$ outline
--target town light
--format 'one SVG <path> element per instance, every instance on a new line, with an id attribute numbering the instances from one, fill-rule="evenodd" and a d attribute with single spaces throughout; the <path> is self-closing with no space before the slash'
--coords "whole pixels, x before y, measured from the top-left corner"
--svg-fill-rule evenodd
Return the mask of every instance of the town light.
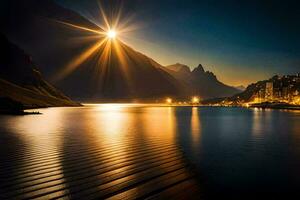
<path id="1" fill-rule="evenodd" d="M 172 104 L 172 99 L 171 98 L 167 98 L 166 101 L 166 103 L 170 104 L 171 102 Z"/>
<path id="2" fill-rule="evenodd" d="M 194 96 L 193 98 L 192 96 L 192 103 L 194 104 L 198 104 L 200 101 L 199 97 Z"/>

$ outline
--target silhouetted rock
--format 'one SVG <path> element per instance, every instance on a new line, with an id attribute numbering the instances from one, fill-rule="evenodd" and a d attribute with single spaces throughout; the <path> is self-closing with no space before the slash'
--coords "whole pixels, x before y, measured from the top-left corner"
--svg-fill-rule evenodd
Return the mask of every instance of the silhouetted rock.
<path id="1" fill-rule="evenodd" d="M 51 106 L 73 106 L 78 104 L 72 101 L 62 93 L 48 83 L 44 80 L 32 61 L 30 56 L 25 53 L 25 52 L 15 45 L 11 43 L 0 33 L 0 49 L 2 53 L 3 57 L 1 57 L 0 62 L 1 69 L 0 72 L 0 97 L 9 97 L 12 101 L 19 102 L 26 108 L 40 107 Z"/>
<path id="2" fill-rule="evenodd" d="M 8 97 L 0 97 L 0 114 L 4 114 L 17 113 L 23 113 L 24 107 L 22 103 L 15 101 Z"/>
<path id="3" fill-rule="evenodd" d="M 205 73 L 205 71 L 202 65 L 203 64 L 200 64 L 195 68 L 194 69 L 192 72 L 197 74 L 201 74 Z"/>

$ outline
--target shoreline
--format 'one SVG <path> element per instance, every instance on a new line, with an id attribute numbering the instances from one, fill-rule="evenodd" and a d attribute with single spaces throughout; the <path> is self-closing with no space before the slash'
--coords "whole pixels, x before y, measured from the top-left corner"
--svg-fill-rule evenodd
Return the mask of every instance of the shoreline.
<path id="1" fill-rule="evenodd" d="M 21 110 L 8 110 L 10 109 L 4 110 L 0 110 L 0 115 L 10 115 L 14 116 L 31 115 L 39 115 L 44 114 L 38 111 L 32 111 L 35 109 L 53 108 L 56 107 L 81 107 L 85 106 L 82 104 L 78 104 L 80 105 L 68 106 L 64 105 L 60 106 L 38 106 L 26 107 L 25 105 L 25 108 Z"/>
<path id="2" fill-rule="evenodd" d="M 41 112 L 37 111 L 31 111 L 33 112 L 27 111 L 12 111 L 6 110 L 8 111 L 0 111 L 0 115 L 11 115 L 15 116 L 30 115 L 38 115 L 42 114 Z"/>
<path id="3" fill-rule="evenodd" d="M 0 110 L 0 115 L 13 115 L 17 116 L 26 115 L 38 115 L 43 114 L 42 112 L 38 111 L 34 111 L 34 109 L 54 108 L 61 107 L 82 107 L 91 105 L 112 106 L 116 106 L 129 105 L 141 107 L 201 107 L 207 107 L 205 108 L 212 107 L 218 107 L 229 108 L 227 107 L 234 108 L 257 108 L 264 109 L 285 110 L 300 110 L 300 106 L 296 105 L 284 104 L 253 104 L 248 106 L 236 105 L 216 105 L 194 104 L 173 104 L 145 103 L 86 103 L 80 103 L 79 105 L 69 106 L 37 106 L 27 107 L 23 110 Z"/>
<path id="4" fill-rule="evenodd" d="M 172 103 L 174 104 L 154 103 L 129 103 L 125 102 L 123 103 L 82 103 L 83 106 L 95 105 L 108 106 L 116 106 L 129 105 L 143 107 L 143 106 L 152 107 L 221 107 L 228 108 L 226 107 L 235 108 L 260 108 L 265 109 L 263 108 L 270 109 L 283 109 L 296 110 L 300 110 L 300 106 L 296 105 L 284 104 L 267 104 L 269 105 L 261 104 L 252 104 L 248 106 L 238 105 L 218 105 L 198 104 L 178 104 Z"/>
<path id="5" fill-rule="evenodd" d="M 266 104 L 263 104 L 259 105 L 250 105 L 249 107 L 255 108 L 270 109 L 278 109 L 276 110 L 280 109 L 295 110 L 300 110 L 300 106 L 294 105 L 287 105 L 269 104 L 271 105 Z"/>

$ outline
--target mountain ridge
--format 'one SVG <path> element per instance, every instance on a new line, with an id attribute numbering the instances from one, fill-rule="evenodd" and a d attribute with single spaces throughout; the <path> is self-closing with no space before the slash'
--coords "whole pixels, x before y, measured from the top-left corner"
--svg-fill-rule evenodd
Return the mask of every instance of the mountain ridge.
<path id="1" fill-rule="evenodd" d="M 15 101 L 22 103 L 24 106 L 24 108 L 47 107 L 52 106 L 78 106 L 79 104 L 74 102 L 42 78 L 42 76 L 32 61 L 30 56 L 25 53 L 24 51 L 14 44 L 8 41 L 6 37 L 0 34 L 0 49 L 3 53 L 3 57 L 0 61 L 1 70 L 0 73 L 0 97 L 8 97 Z"/>
<path id="2" fill-rule="evenodd" d="M 231 96 L 238 93 L 239 91 L 235 88 L 227 85 L 223 83 L 218 80 L 215 74 L 209 71 L 205 71 L 203 66 L 200 64 L 195 68 L 192 71 L 191 68 L 186 65 L 178 63 L 171 65 L 169 65 L 162 68 L 171 74 L 179 80 L 180 80 L 186 84 L 187 84 L 187 87 L 192 88 L 192 91 L 191 91 L 193 95 L 198 95 L 203 98 L 211 98 Z"/>
<path id="3" fill-rule="evenodd" d="M 182 71 L 178 72 L 174 72 L 161 65 L 149 57 L 120 42 L 120 45 L 127 54 L 126 58 L 128 62 L 127 71 L 127 75 L 132 77 L 132 80 L 126 82 L 126 73 L 122 71 L 125 66 L 118 59 L 115 50 L 112 50 L 113 53 L 110 66 L 105 70 L 99 67 L 97 69 L 96 57 L 94 56 L 82 64 L 71 74 L 58 82 L 52 82 L 65 93 L 73 98 L 82 100 L 125 99 L 149 98 L 156 99 L 164 98 L 168 96 L 179 98 L 186 98 L 192 95 L 198 95 L 204 98 L 225 96 L 229 96 L 236 92 L 236 90 L 225 85 L 217 80 L 213 73 L 209 72 L 205 72 L 202 66 L 191 71 L 186 68 Z M 65 65 L 82 53 L 82 49 L 87 49 L 99 41 L 99 38 L 92 38 L 90 33 L 84 33 L 70 27 L 56 22 L 61 21 L 86 26 L 93 29 L 97 29 L 97 26 L 74 11 L 62 7 L 51 0 L 44 1 L 30 0 L 20 5 L 18 1 L 12 0 L 10 4 L 11 9 L 7 9 L 11 13 L 7 19 L 2 19 L 4 22 L 3 31 L 9 36 L 18 44 L 33 56 L 41 70 L 48 80 L 57 75 Z M 78 42 L 77 37 L 84 38 L 86 36 L 91 39 Z M 101 48 L 96 54 L 98 55 L 105 50 Z M 13 14 L 18 11 L 18 15 Z"/>

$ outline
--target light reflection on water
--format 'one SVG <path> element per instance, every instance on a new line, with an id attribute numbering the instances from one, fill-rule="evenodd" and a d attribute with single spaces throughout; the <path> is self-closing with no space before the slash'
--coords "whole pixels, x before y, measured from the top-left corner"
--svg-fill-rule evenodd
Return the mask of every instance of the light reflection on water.
<path id="1" fill-rule="evenodd" d="M 201 142 L 201 125 L 199 113 L 199 109 L 198 107 L 194 107 L 192 108 L 191 125 L 191 132 L 193 144 L 193 147 L 196 149 L 200 146 Z"/>
<path id="2" fill-rule="evenodd" d="M 96 105 L 90 104 L 80 108 L 57 108 L 41 109 L 42 115 L 12 116 L 0 116 L 1 139 L 0 143 L 3 148 L 9 144 L 6 153 L 15 154 L 16 148 L 19 153 L 20 160 L 16 161 L 16 166 L 25 166 L 30 164 L 31 160 L 27 159 L 31 154 L 37 158 L 45 152 L 54 152 L 58 151 L 65 156 L 75 151 L 77 157 L 85 159 L 85 151 L 90 151 L 99 147 L 104 148 L 108 147 L 107 151 L 117 149 L 119 154 L 124 155 L 124 159 L 131 156 L 131 151 L 128 147 L 124 148 L 118 147 L 127 144 L 134 147 L 138 144 L 152 145 L 159 144 L 163 145 L 174 144 L 183 152 L 187 161 L 192 164 L 199 175 L 201 181 L 205 182 L 207 190 L 229 193 L 238 190 L 242 192 L 256 191 L 261 192 L 280 191 L 284 193 L 298 187 L 300 176 L 298 170 L 300 158 L 300 112 L 294 111 L 262 110 L 256 109 L 234 108 L 184 107 L 173 107 L 136 104 L 104 104 Z M 53 154 L 52 164 L 57 164 L 63 175 L 70 162 L 64 156 L 60 157 Z M 97 153 L 89 159 L 101 160 L 106 155 L 106 151 L 99 157 Z M 1 159 L 5 159 L 6 154 L 2 150 Z M 122 170 L 131 170 L 128 167 Z"/>

